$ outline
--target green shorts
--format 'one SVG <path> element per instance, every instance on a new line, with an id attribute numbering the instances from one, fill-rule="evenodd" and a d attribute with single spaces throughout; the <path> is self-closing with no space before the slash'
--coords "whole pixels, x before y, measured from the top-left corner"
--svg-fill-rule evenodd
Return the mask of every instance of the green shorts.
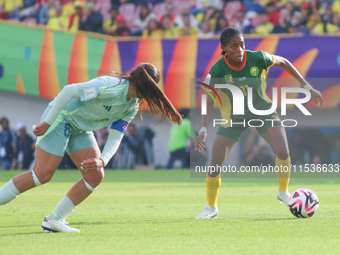
<path id="1" fill-rule="evenodd" d="M 44 135 L 37 138 L 36 145 L 43 149 L 45 151 L 51 154 L 59 156 L 64 156 L 65 151 L 70 155 L 75 152 L 84 149 L 92 147 L 98 147 L 93 131 L 82 131 L 76 130 L 59 114 L 54 123 L 50 127 Z M 45 111 L 42 117 L 42 121 L 51 109 L 50 105 Z"/>
<path id="2" fill-rule="evenodd" d="M 229 127 L 222 125 L 221 124 L 217 132 L 217 135 L 230 139 L 236 142 L 238 142 L 243 132 L 249 127 L 248 123 L 249 120 L 253 120 L 249 123 L 251 126 L 255 126 L 261 136 L 263 137 L 264 133 L 271 127 L 278 125 L 281 125 L 281 121 L 276 112 L 272 114 L 263 116 L 256 116 L 255 118 L 251 119 L 232 119 L 233 125 Z M 239 124 L 235 124 L 234 126 L 234 123 L 241 123 Z M 262 122 L 264 124 L 261 126 Z"/>

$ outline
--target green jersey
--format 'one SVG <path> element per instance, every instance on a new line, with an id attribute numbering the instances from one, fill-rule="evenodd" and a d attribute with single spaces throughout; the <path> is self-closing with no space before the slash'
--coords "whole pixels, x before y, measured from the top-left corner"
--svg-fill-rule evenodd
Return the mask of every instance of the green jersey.
<path id="1" fill-rule="evenodd" d="M 256 110 L 267 110 L 271 108 L 272 102 L 266 94 L 266 73 L 270 66 L 274 65 L 275 61 L 274 56 L 263 51 L 252 51 L 246 50 L 244 54 L 244 63 L 241 68 L 237 69 L 231 66 L 231 65 L 227 60 L 226 56 L 220 58 L 212 67 L 205 82 L 213 87 L 217 84 L 229 84 L 237 86 L 238 88 L 242 90 L 244 97 L 244 115 L 233 115 L 233 99 L 232 94 L 229 89 L 217 89 L 222 102 L 222 106 L 217 99 L 217 102 L 221 112 L 222 118 L 228 120 L 228 124 L 224 125 L 229 127 L 230 119 L 252 119 L 257 117 L 248 109 L 248 88 L 252 88 L 253 92 L 253 105 Z"/>
<path id="2" fill-rule="evenodd" d="M 139 100 L 135 98 L 127 100 L 127 95 L 129 87 L 129 83 L 127 80 L 109 76 L 102 76 L 83 83 L 78 83 L 77 86 L 80 98 L 73 98 L 60 113 L 60 114 L 74 129 L 82 131 L 93 131 L 101 128 L 106 127 L 112 123 L 118 123 L 124 130 L 135 116 L 139 108 Z M 53 100 L 49 105 L 52 106 L 54 102 Z"/>

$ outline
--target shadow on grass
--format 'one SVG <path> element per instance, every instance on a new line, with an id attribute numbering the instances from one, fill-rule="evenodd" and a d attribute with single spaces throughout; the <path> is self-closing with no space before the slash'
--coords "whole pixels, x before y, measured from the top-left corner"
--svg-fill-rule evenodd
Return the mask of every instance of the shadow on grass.
<path id="1" fill-rule="evenodd" d="M 108 222 L 70 222 L 70 225 L 74 225 L 72 226 L 79 225 L 99 225 L 112 224 Z"/>
<path id="2" fill-rule="evenodd" d="M 293 220 L 297 220 L 297 218 L 271 218 L 267 219 L 256 219 L 246 220 L 249 221 L 280 221 Z"/>
<path id="3" fill-rule="evenodd" d="M 26 236 L 30 235 L 45 234 L 47 233 L 45 232 L 41 230 L 42 231 L 36 232 L 32 232 L 16 233 L 7 233 L 9 234 L 4 233 L 0 234 L 0 237 L 11 236 L 19 236 L 26 235 Z"/>

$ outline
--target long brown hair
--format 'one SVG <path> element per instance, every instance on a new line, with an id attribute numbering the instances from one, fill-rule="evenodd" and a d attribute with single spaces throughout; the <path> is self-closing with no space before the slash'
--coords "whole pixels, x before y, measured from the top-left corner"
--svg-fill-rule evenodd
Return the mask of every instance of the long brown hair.
<path id="1" fill-rule="evenodd" d="M 159 72 L 155 66 L 151 64 L 147 63 L 142 63 L 130 72 L 126 72 L 121 74 L 111 72 L 104 74 L 122 78 L 128 80 L 130 84 L 136 89 L 137 97 L 142 100 L 146 101 L 149 109 L 154 116 L 161 118 L 157 125 L 161 123 L 166 117 L 170 121 L 181 126 L 182 118 L 178 111 L 175 109 L 171 102 L 164 93 L 159 87 L 158 84 L 160 80 L 160 76 Z"/>

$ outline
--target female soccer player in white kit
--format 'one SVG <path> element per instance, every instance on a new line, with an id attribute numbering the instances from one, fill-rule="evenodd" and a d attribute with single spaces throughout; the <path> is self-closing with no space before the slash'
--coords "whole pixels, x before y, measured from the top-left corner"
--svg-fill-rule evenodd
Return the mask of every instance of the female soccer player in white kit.
<path id="1" fill-rule="evenodd" d="M 141 64 L 131 72 L 121 74 L 113 73 L 96 78 L 87 82 L 65 86 L 57 97 L 49 105 L 42 117 L 41 123 L 35 127 L 34 133 L 37 137 L 36 156 L 34 170 L 20 174 L 12 179 L 0 189 L 0 205 L 6 204 L 14 199 L 20 194 L 30 189 L 50 181 L 62 159 L 65 151 L 69 154 L 74 162 L 81 171 L 83 178 L 73 186 L 48 217 L 45 218 L 42 224 L 43 229 L 52 232 L 81 232 L 77 229 L 71 228 L 65 224 L 65 219 L 72 213 L 76 206 L 89 196 L 96 188 L 104 178 L 104 167 L 117 150 L 127 127 L 138 111 L 139 107 L 139 100 L 143 99 L 147 102 L 151 112 L 156 116 L 161 117 L 161 121 L 167 118 L 172 122 L 180 125 L 182 121 L 181 117 L 169 100 L 157 85 L 160 79 L 160 75 L 157 69 L 151 64 Z M 109 138 L 101 154 L 92 131 L 111 125 Z"/>

